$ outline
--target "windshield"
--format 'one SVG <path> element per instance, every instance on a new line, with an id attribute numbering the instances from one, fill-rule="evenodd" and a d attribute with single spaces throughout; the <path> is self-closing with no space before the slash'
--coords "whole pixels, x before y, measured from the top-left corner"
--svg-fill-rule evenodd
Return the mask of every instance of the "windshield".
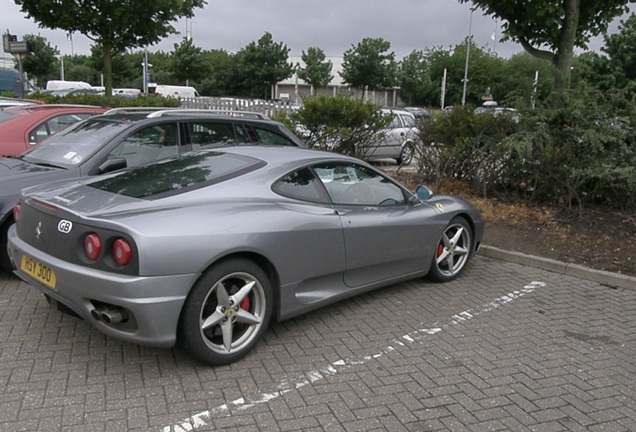
<path id="1" fill-rule="evenodd" d="M 79 165 L 116 136 L 130 127 L 130 124 L 110 121 L 103 119 L 91 118 L 55 134 L 32 149 L 24 153 L 22 157 L 25 161 L 72 167 Z"/>
<path id="2" fill-rule="evenodd" d="M 159 162 L 123 171 L 109 177 L 96 179 L 86 185 L 93 188 L 117 194 L 138 198 L 163 196 L 194 189 L 201 186 L 216 183 L 239 176 L 247 172 L 252 171 L 264 165 L 264 161 L 245 156 L 219 152 L 202 150 Z"/>

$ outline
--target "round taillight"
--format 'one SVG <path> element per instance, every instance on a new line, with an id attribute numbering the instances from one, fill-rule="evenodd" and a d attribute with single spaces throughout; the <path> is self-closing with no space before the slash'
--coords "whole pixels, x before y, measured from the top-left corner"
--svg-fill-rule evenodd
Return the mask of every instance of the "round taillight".
<path id="1" fill-rule="evenodd" d="M 92 233 L 87 235 L 84 242 L 84 248 L 86 255 L 90 260 L 94 261 L 98 259 L 101 254 L 102 246 L 100 237 L 96 233 Z"/>
<path id="2" fill-rule="evenodd" d="M 21 206 L 18 202 L 13 208 L 13 215 L 14 223 L 16 223 L 19 221 L 21 212 Z"/>
<path id="3" fill-rule="evenodd" d="M 117 264 L 121 266 L 125 266 L 129 264 L 132 258 L 132 249 L 128 241 L 122 238 L 118 238 L 113 244 L 113 249 L 112 251 L 114 259 Z"/>

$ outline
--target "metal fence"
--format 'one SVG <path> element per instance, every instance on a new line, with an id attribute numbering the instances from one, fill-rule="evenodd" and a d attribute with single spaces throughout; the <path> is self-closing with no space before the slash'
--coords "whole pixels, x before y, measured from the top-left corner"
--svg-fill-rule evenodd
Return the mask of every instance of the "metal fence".
<path id="1" fill-rule="evenodd" d="M 194 98 L 181 98 L 181 108 L 198 109 L 206 109 L 222 111 L 247 111 L 260 113 L 270 117 L 281 111 L 288 111 L 297 110 L 300 106 L 290 101 L 272 101 L 257 99 L 235 98 L 229 98 L 223 97 L 219 98 L 211 97 L 198 97 Z"/>

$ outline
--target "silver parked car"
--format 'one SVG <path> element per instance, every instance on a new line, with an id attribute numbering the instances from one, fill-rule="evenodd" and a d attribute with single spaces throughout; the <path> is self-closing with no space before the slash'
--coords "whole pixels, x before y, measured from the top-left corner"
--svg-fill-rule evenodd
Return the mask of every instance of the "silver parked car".
<path id="1" fill-rule="evenodd" d="M 405 110 L 391 109 L 382 109 L 381 112 L 391 118 L 387 128 L 382 131 L 380 139 L 369 146 L 369 150 L 365 156 L 365 160 L 394 159 L 398 165 L 407 165 L 411 163 L 417 150 L 421 145 L 420 133 L 415 116 L 411 113 Z"/>
<path id="2" fill-rule="evenodd" d="M 171 348 L 176 342 L 190 355 L 207 364 L 227 364 L 244 356 L 261 338 L 271 320 L 283 320 L 378 287 L 428 275 L 436 281 L 451 281 L 459 275 L 480 245 L 485 223 L 471 204 L 453 196 L 433 195 L 423 186 L 414 194 L 367 163 L 351 157 L 300 148 L 246 146 L 196 151 L 151 164 L 97 177 L 65 181 L 24 190 L 14 210 L 16 222 L 9 231 L 9 253 L 17 268 L 16 274 L 43 292 L 52 304 L 75 312 L 107 335 L 135 343 Z"/>

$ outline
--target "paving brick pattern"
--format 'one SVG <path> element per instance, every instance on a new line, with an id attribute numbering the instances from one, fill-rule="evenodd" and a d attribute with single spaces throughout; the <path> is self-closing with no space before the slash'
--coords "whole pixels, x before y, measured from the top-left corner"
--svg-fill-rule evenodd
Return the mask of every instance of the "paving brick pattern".
<path id="1" fill-rule="evenodd" d="M 478 256 L 459 280 L 443 285 L 417 280 L 376 291 L 271 327 L 255 351 L 236 364 L 216 368 L 200 365 L 176 351 L 136 346 L 105 337 L 83 321 L 52 310 L 38 292 L 15 278 L 0 274 L 0 430 L 7 431 L 271 431 L 636 431 L 636 290 L 616 290 L 592 282 Z"/>

